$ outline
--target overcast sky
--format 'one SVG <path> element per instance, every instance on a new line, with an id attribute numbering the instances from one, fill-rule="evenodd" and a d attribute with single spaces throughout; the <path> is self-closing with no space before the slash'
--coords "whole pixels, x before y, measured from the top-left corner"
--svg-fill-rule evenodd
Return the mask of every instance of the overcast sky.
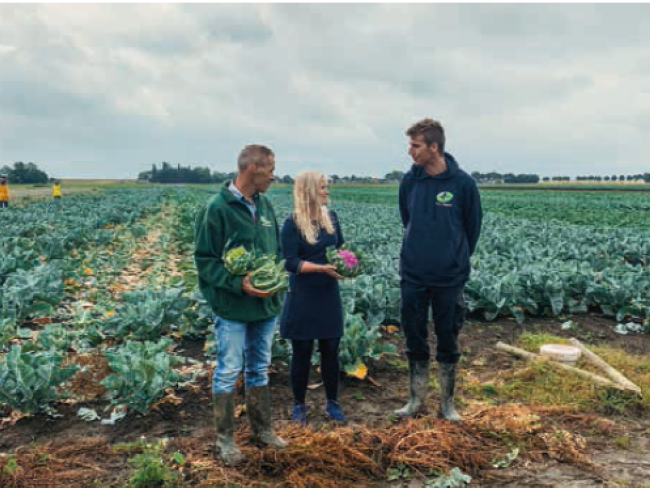
<path id="1" fill-rule="evenodd" d="M 1 4 L 0 9 L 0 162 L 35 161 L 55 177 L 132 177 L 162 161 L 208 165 L 214 170 L 231 171 L 241 146 L 258 141 L 275 149 L 278 174 L 292 174 L 304 167 L 318 167 L 328 173 L 375 175 L 410 167 L 404 129 L 426 115 L 442 121 L 447 133 L 447 148 L 468 171 L 532 172 L 542 174 L 624 174 L 650 171 L 650 5 L 417 4 L 243 5 L 223 4 L 61 4 L 21 5 Z"/>

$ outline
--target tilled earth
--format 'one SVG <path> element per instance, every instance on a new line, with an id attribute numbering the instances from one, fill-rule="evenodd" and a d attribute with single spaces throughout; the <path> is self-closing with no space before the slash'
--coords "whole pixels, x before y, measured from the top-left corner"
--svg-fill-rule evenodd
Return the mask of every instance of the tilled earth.
<path id="1" fill-rule="evenodd" d="M 53 443 L 59 446 L 79 446 L 79 452 L 83 452 L 85 442 L 109 445 L 133 441 L 139 438 L 205 439 L 205 450 L 211 450 L 210 440 L 212 435 L 209 371 L 190 387 L 174 392 L 180 401 L 162 403 L 146 416 L 132 413 L 114 425 L 102 425 L 98 422 L 86 422 L 76 415 L 81 406 L 94 409 L 104 417 L 107 402 L 90 388 L 91 381 L 100 381 L 107 371 L 105 362 L 97 361 L 95 376 L 92 364 L 83 380 L 78 380 L 72 390 L 85 400 L 77 403 L 59 403 L 54 406 L 63 417 L 53 419 L 40 415 L 22 419 L 0 431 L 0 453 L 9 457 L 19 448 L 35 448 Z M 510 487 L 580 487 L 605 486 L 650 487 L 650 422 L 645 414 L 637 413 L 601 415 L 616 424 L 617 433 L 610 438 L 583 432 L 591 460 L 603 468 L 597 472 L 550 460 L 539 462 L 516 460 L 511 467 L 497 470 L 474 479 L 471 486 Z M 482 364 L 472 372 L 483 379 L 519 361 L 494 347 L 499 340 L 511 344 L 523 331 L 576 337 L 586 344 L 602 344 L 623 349 L 631 354 L 644 355 L 650 351 L 650 335 L 619 335 L 612 331 L 615 322 L 598 315 L 591 314 L 572 318 L 579 324 L 578 330 L 564 331 L 560 329 L 561 321 L 549 319 L 529 320 L 523 326 L 507 319 L 488 323 L 475 319 L 468 321 L 460 339 L 464 356 L 460 371 L 464 372 L 474 368 L 473 364 Z M 340 400 L 350 424 L 360 424 L 371 428 L 385 425 L 392 411 L 402 406 L 407 396 L 407 374 L 402 335 L 398 332 L 386 333 L 384 339 L 398 346 L 399 355 L 371 364 L 367 380 L 344 377 L 341 384 Z M 128 473 L 127 455 L 107 456 L 96 454 L 75 466 L 74 462 L 61 464 L 61 469 L 80 469 L 84 476 L 77 485 L 69 483 L 65 486 L 90 486 L 96 481 L 98 486 L 122 486 Z M 274 424 L 279 427 L 289 427 L 292 401 L 286 365 L 275 365 L 271 377 Z M 314 367 L 307 396 L 309 422 L 313 430 L 332 430 L 338 428 L 323 417 L 324 395 L 318 373 Z M 183 341 L 181 354 L 203 361 L 203 341 Z M 367 486 L 423 486 L 423 480 L 407 479 L 396 482 L 368 481 Z M 474 399 L 463 392 L 462 381 L 458 394 L 461 413 Z M 248 431 L 245 412 L 237 420 L 238 435 Z M 432 391 L 429 402 L 432 416 L 437 412 L 436 392 Z M 41 482 L 31 485 L 27 482 L 16 486 L 58 486 Z"/>

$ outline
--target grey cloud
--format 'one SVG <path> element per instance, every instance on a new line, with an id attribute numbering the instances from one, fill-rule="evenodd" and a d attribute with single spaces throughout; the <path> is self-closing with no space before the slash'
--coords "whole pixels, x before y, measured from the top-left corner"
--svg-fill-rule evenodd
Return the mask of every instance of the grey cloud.
<path id="1" fill-rule="evenodd" d="M 3 69 L 0 73 L 0 113 L 7 111 L 26 117 L 63 117 L 72 112 L 91 112 L 96 109 L 95 102 L 82 95 L 68 92 L 64 87 L 49 83 L 44 78 L 42 74 L 32 71 L 21 71 L 10 69 Z"/>
<path id="2" fill-rule="evenodd" d="M 139 49 L 158 56 L 191 55 L 196 49 L 196 44 L 190 35 L 172 35 L 163 32 L 158 35 L 147 33 L 146 35 L 136 34 L 132 36 L 128 36 L 122 40 L 121 45 L 126 46 L 135 46 Z"/>
<path id="3" fill-rule="evenodd" d="M 253 46 L 267 43 L 273 36 L 272 30 L 262 20 L 257 13 L 255 7 L 251 5 L 183 4 L 170 6 L 173 10 L 161 14 L 160 22 L 120 35 L 116 40 L 120 45 L 134 47 L 156 56 L 198 55 L 205 48 L 217 49 L 224 44 L 231 43 L 247 46 Z M 115 4 L 114 8 L 119 12 L 124 6 Z"/>
<path id="4" fill-rule="evenodd" d="M 95 171 L 96 176 L 132 175 L 161 160 L 201 164 L 213 161 L 215 169 L 230 170 L 240 146 L 253 141 L 273 145 L 278 155 L 278 171 L 290 173 L 307 164 L 324 164 L 335 173 L 379 174 L 409 165 L 404 128 L 425 115 L 440 118 L 448 129 L 449 148 L 472 169 L 512 171 L 571 171 L 575 174 L 604 159 L 620 165 L 642 160 L 647 151 L 643 136 L 648 126 L 648 72 L 646 68 L 650 5 L 335 4 L 331 5 L 272 4 L 0 5 L 0 10 L 0 99 L 0 144 L 4 158 L 58 162 L 59 171 Z"/>
<path id="5" fill-rule="evenodd" d="M 273 30 L 263 22 L 254 5 L 227 5 L 193 4 L 184 6 L 184 11 L 195 18 L 199 32 L 204 32 L 209 38 L 220 41 L 228 41 L 248 45 L 255 45 L 262 44 L 271 40 L 273 36 Z"/>

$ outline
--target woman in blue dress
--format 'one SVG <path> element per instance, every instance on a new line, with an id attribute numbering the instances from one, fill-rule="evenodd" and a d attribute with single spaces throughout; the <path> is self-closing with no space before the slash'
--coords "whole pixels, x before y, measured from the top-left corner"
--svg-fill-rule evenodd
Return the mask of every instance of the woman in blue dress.
<path id="1" fill-rule="evenodd" d="M 290 377 L 294 400 L 292 420 L 303 425 L 307 424 L 305 400 L 314 344 L 317 340 L 321 359 L 321 373 L 326 395 L 325 416 L 343 424 L 345 418 L 338 400 L 340 371 L 339 360 L 339 345 L 343 332 L 343 314 L 338 282 L 342 278 L 327 261 L 326 252 L 329 247 L 340 248 L 344 241 L 337 214 L 327 208 L 329 194 L 327 180 L 323 173 L 316 171 L 302 171 L 297 175 L 294 185 L 294 211 L 283 224 L 281 237 L 286 269 L 290 274 L 290 288 L 286 295 L 280 322 L 280 335 L 292 342 L 292 356 L 290 368 Z"/>

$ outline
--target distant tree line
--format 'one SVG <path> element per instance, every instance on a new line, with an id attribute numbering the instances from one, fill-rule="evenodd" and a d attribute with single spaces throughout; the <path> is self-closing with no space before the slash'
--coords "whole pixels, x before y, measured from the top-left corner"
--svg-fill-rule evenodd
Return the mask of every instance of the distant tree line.
<path id="1" fill-rule="evenodd" d="M 572 180 L 573 178 L 569 176 L 549 176 L 541 177 L 536 174 L 522 174 L 491 172 L 483 173 L 478 171 L 474 171 L 470 174 L 478 183 L 517 184 L 535 184 L 541 181 L 548 182 L 567 182 Z M 403 178 L 404 172 L 396 170 L 385 175 L 384 178 L 377 178 L 365 176 L 361 176 L 353 174 L 349 176 L 340 176 L 336 174 L 330 175 L 330 181 L 334 184 L 374 184 L 381 183 L 383 184 L 399 182 Z M 644 181 L 650 184 L 650 173 L 643 174 L 600 176 L 581 176 L 575 177 L 575 181 Z"/>
<path id="2" fill-rule="evenodd" d="M 568 181 L 566 182 L 571 181 L 571 177 L 569 176 L 546 176 L 542 178 L 542 181 L 546 182 L 550 181 L 559 182 Z"/>
<path id="3" fill-rule="evenodd" d="M 13 167 L 5 165 L 0 171 L 0 175 L 7 175 L 9 183 L 16 184 L 47 184 L 50 180 L 48 174 L 44 171 L 38 168 L 36 164 L 32 162 L 27 163 L 21 162 L 15 162 Z"/>
<path id="4" fill-rule="evenodd" d="M 483 173 L 475 171 L 470 174 L 477 182 L 482 183 L 497 183 L 497 182 L 510 184 L 523 183 L 537 183 L 541 180 L 538 174 L 519 174 L 509 173 L 503 174 L 496 172 Z"/>
<path id="5" fill-rule="evenodd" d="M 235 173 L 227 173 L 213 172 L 207 167 L 199 167 L 183 166 L 179 164 L 174 165 L 168 162 L 162 162 L 159 169 L 154 163 L 151 170 L 142 172 L 138 175 L 138 180 L 153 183 L 174 184 L 183 183 L 202 184 L 219 183 L 228 179 L 234 177 Z"/>
<path id="6" fill-rule="evenodd" d="M 624 175 L 613 175 L 599 176 L 595 175 L 577 176 L 576 181 L 638 181 L 643 181 L 650 182 L 650 173 L 644 173 L 646 174 Z"/>
<path id="7" fill-rule="evenodd" d="M 483 173 L 478 171 L 474 171 L 470 174 L 478 183 L 531 184 L 539 183 L 540 181 L 549 182 L 567 182 L 573 179 L 569 176 L 545 176 L 543 178 L 536 174 L 522 174 L 491 172 Z M 341 176 L 335 174 L 330 176 L 331 182 L 335 184 L 357 184 L 392 183 L 399 182 L 403 178 L 404 172 L 397 170 L 386 174 L 383 179 L 357 175 Z M 627 175 L 595 176 L 579 176 L 574 179 L 577 181 L 644 181 L 650 184 L 650 173 Z"/>
<path id="8" fill-rule="evenodd" d="M 625 181 L 632 182 L 638 182 L 645 181 L 646 183 L 650 183 L 650 173 L 644 173 L 646 174 L 624 175 L 593 175 L 579 176 L 575 177 L 575 181 L 609 182 L 610 181 L 614 182 L 618 181 L 621 182 Z M 569 181 L 572 179 L 568 176 L 555 176 L 551 177 L 544 177 L 542 181 Z"/>
<path id="9" fill-rule="evenodd" d="M 539 175 L 533 174 L 517 174 L 509 173 L 503 174 L 496 172 L 483 173 L 475 171 L 470 174 L 478 183 L 537 183 L 541 181 L 546 182 L 567 182 L 573 179 L 569 176 L 562 175 L 554 176 L 545 176 L 541 179 Z M 650 172 L 645 174 L 600 176 L 594 175 L 575 177 L 575 181 L 592 181 L 596 182 L 609 181 L 627 181 L 631 182 L 636 181 L 644 181 L 650 184 Z"/>
<path id="10" fill-rule="evenodd" d="M 159 169 L 154 163 L 151 170 L 142 172 L 138 175 L 138 180 L 152 183 L 173 184 L 208 184 L 221 183 L 232 179 L 236 176 L 235 172 L 224 173 L 216 171 L 212 172 L 208 167 L 204 167 L 198 166 L 193 168 L 190 166 L 184 166 L 167 162 L 162 162 Z M 283 183 L 293 183 L 291 176 L 286 175 L 276 177 L 277 181 Z"/>
<path id="11" fill-rule="evenodd" d="M 396 183 L 402 180 L 404 172 L 397 170 L 391 171 L 393 172 L 388 173 L 382 178 L 367 176 L 363 176 L 354 174 L 347 176 L 340 176 L 336 174 L 329 175 L 330 182 L 333 184 L 385 184 Z"/>
<path id="12" fill-rule="evenodd" d="M 235 178 L 236 172 L 224 173 L 211 170 L 207 167 L 194 167 L 162 162 L 159 169 L 155 163 L 150 170 L 139 173 L 138 179 L 143 182 L 160 183 L 176 183 L 211 184 L 223 182 Z M 34 163 L 15 162 L 12 166 L 3 165 L 0 174 L 7 176 L 10 184 L 46 184 L 53 181 L 46 172 L 42 170 Z M 536 174 L 522 174 L 490 172 L 484 173 L 474 170 L 470 175 L 479 183 L 522 183 L 555 182 L 572 181 L 570 176 L 546 176 L 542 178 Z M 349 176 L 330 175 L 330 181 L 334 184 L 368 184 L 391 183 L 400 182 L 405 172 L 393 170 L 382 178 L 363 176 L 353 174 Z M 650 172 L 641 174 L 627 175 L 583 175 L 575 177 L 575 181 L 613 182 L 620 181 L 637 182 L 644 181 L 650 184 Z M 280 183 L 292 184 L 294 180 L 290 175 L 276 176 L 276 181 Z"/>

